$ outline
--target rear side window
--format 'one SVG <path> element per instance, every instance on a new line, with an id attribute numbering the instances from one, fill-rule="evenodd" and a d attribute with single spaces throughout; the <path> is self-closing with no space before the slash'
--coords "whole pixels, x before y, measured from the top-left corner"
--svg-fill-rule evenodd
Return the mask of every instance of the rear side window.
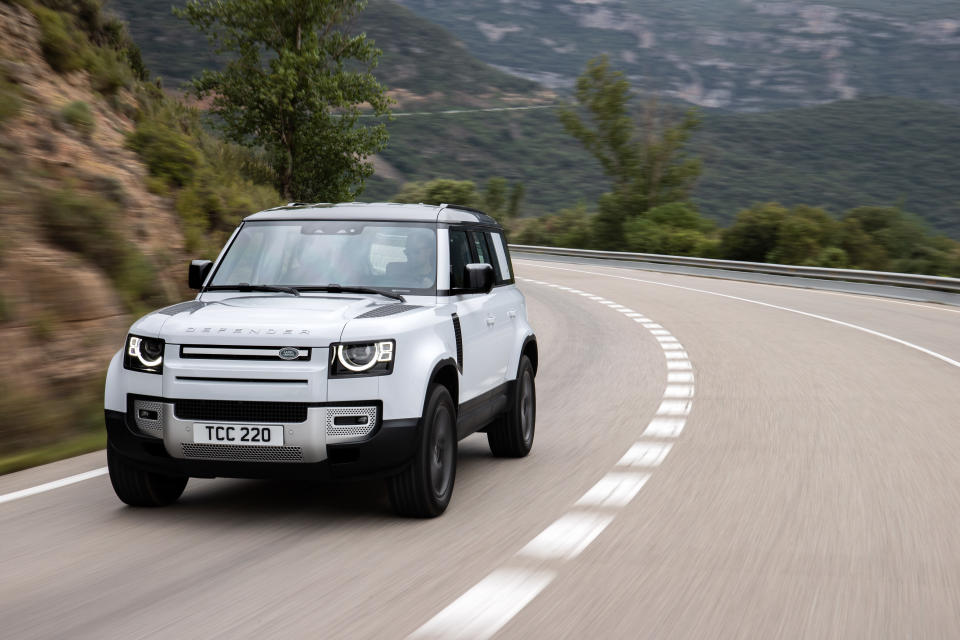
<path id="1" fill-rule="evenodd" d="M 502 234 L 497 232 L 487 232 L 486 235 L 496 257 L 495 266 L 498 284 L 512 282 L 513 278 L 510 267 L 507 251 Z"/>
<path id="2" fill-rule="evenodd" d="M 497 284 L 501 284 L 505 282 L 513 282 L 513 273 L 510 272 L 510 259 L 507 255 L 507 247 L 503 240 L 503 234 L 491 231 L 487 231 L 487 238 L 493 248 L 493 252 L 497 259 L 495 265 L 497 272 Z"/>
<path id="3" fill-rule="evenodd" d="M 452 229 L 449 231 L 450 251 L 450 281 L 452 290 L 466 287 L 465 278 L 465 269 L 466 265 L 472 262 L 471 256 L 470 245 L 466 230 L 461 230 Z"/>

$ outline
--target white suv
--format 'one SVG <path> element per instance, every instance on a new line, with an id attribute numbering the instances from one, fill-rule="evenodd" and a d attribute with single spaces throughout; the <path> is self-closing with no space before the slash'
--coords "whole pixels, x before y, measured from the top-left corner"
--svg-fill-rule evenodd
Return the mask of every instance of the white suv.
<path id="1" fill-rule="evenodd" d="M 200 291 L 196 299 L 156 311 L 134 322 L 122 351 L 114 356 L 107 375 L 105 402 L 110 478 L 119 499 L 133 506 L 161 506 L 177 501 L 190 477 L 388 478 L 392 504 L 400 514 L 427 518 L 442 514 L 449 502 L 454 484 L 458 440 L 484 430 L 494 455 L 520 458 L 529 452 L 534 438 L 537 343 L 527 319 L 524 297 L 515 286 L 504 230 L 489 216 L 460 206 L 353 204 L 292 204 L 246 217 L 215 262 L 195 260 L 190 266 L 190 286 Z"/>

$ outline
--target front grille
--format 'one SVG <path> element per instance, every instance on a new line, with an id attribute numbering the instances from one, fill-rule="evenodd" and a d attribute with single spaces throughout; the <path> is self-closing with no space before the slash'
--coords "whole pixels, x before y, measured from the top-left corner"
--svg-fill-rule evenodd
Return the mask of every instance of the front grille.
<path id="1" fill-rule="evenodd" d="M 174 415 L 181 420 L 197 420 L 219 422 L 280 423 L 300 423 L 307 421 L 308 403 L 255 402 L 250 401 L 196 400 L 174 400 Z"/>
<path id="2" fill-rule="evenodd" d="M 184 457 L 190 458 L 233 461 L 291 462 L 303 462 L 302 448 L 298 447 L 284 446 L 277 447 L 263 446 L 247 446 L 212 444 L 201 444 L 185 443 L 181 445 Z"/>
<path id="3" fill-rule="evenodd" d="M 204 345 L 181 345 L 180 350 L 180 358 L 185 359 L 228 360 L 285 362 L 292 361 L 309 361 L 311 357 L 311 347 L 295 347 L 291 346 L 281 347 Z M 291 357 L 281 358 L 281 352 L 288 350 Z"/>
<path id="4" fill-rule="evenodd" d="M 377 420 L 377 407 L 327 407 L 326 412 L 326 426 L 327 442 L 332 443 L 360 439 L 367 436 L 376 428 Z M 345 417 L 355 417 L 362 416 L 366 417 L 366 422 L 361 424 L 336 424 L 336 418 Z"/>

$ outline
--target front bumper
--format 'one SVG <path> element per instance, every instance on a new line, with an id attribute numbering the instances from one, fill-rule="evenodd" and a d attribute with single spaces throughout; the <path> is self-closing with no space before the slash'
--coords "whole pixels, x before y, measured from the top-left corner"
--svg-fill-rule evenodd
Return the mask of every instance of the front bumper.
<path id="1" fill-rule="evenodd" d="M 130 411 L 126 413 L 107 410 L 105 416 L 109 447 L 135 465 L 147 471 L 169 475 L 181 475 L 196 477 L 274 478 L 332 479 L 390 475 L 403 469 L 413 457 L 418 435 L 419 419 L 381 420 L 370 436 L 361 441 L 345 443 L 327 442 L 319 435 L 325 427 L 326 413 L 323 405 L 310 408 L 308 421 L 292 426 L 286 443 L 302 444 L 300 457 L 286 460 L 233 460 L 186 457 L 184 448 L 192 439 L 186 429 L 193 421 L 175 419 L 172 410 L 164 421 L 163 438 L 144 435 L 135 423 Z M 241 448 L 247 455 L 260 447 Z M 172 402 L 156 398 L 159 404 Z"/>

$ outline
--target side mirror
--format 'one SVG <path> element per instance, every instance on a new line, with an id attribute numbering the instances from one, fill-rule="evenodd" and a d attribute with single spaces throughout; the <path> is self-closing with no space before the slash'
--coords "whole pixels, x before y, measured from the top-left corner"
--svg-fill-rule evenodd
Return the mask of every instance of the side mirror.
<path id="1" fill-rule="evenodd" d="M 472 292 L 489 293 L 493 287 L 494 281 L 494 270 L 492 265 L 484 263 L 474 263 L 465 265 L 465 278 L 466 288 Z"/>
<path id="2" fill-rule="evenodd" d="M 210 271 L 214 263 L 208 260 L 192 260 L 189 269 L 189 273 L 188 280 L 190 289 L 200 290 Z"/>

